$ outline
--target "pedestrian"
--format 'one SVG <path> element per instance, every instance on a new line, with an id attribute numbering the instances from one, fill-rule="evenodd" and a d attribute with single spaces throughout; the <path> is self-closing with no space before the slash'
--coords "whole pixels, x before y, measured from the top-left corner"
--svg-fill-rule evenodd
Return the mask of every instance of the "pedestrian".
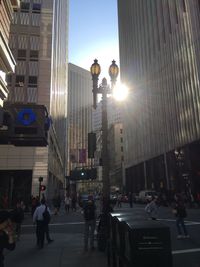
<path id="1" fill-rule="evenodd" d="M 145 210 L 149 217 L 150 218 L 153 220 L 156 220 L 158 215 L 158 210 L 157 199 L 154 197 L 152 197 L 149 203 L 146 205 Z"/>
<path id="2" fill-rule="evenodd" d="M 36 222 L 36 230 L 37 244 L 38 248 L 42 249 L 44 246 L 44 239 L 46 233 L 46 237 L 49 244 L 50 243 L 53 241 L 49 236 L 49 229 L 48 225 L 50 220 L 50 211 L 45 202 L 45 198 L 41 200 L 41 205 L 37 207 L 33 215 L 33 221 L 34 225 Z"/>
<path id="3" fill-rule="evenodd" d="M 73 195 L 71 201 L 71 207 L 72 211 L 76 211 L 76 205 L 77 199 L 75 195 Z"/>
<path id="4" fill-rule="evenodd" d="M 66 195 L 65 198 L 64 202 L 65 200 L 65 209 L 66 213 L 69 213 L 71 203 L 71 199 L 69 195 Z"/>
<path id="5" fill-rule="evenodd" d="M 122 207 L 122 203 L 121 205 L 122 201 L 122 196 L 123 195 L 119 194 L 117 196 L 117 207 Z"/>
<path id="6" fill-rule="evenodd" d="M 0 211 L 0 267 L 4 267 L 4 257 L 3 253 L 4 249 L 13 250 L 14 250 L 15 246 L 15 241 L 14 237 L 15 233 L 14 232 L 14 228 L 12 223 L 10 219 L 10 215 L 8 211 Z"/>
<path id="7" fill-rule="evenodd" d="M 84 236 L 84 250 L 87 251 L 88 251 L 88 247 L 89 237 L 90 239 L 90 249 L 92 250 L 96 249 L 94 247 L 94 234 L 96 226 L 96 207 L 93 198 L 94 197 L 90 195 L 89 197 L 88 195 L 88 200 L 83 207 L 83 211 L 85 223 Z"/>
<path id="8" fill-rule="evenodd" d="M 36 197 L 32 197 L 31 204 L 31 215 L 33 216 L 34 213 L 36 209 L 39 205 L 39 201 Z"/>
<path id="9" fill-rule="evenodd" d="M 20 239 L 21 231 L 21 226 L 22 222 L 24 219 L 24 210 L 22 209 L 20 201 L 17 201 L 15 209 L 13 211 L 13 215 L 15 219 L 16 227 L 15 229 L 16 233 L 16 238 L 19 242 Z"/>
<path id="10" fill-rule="evenodd" d="M 133 206 L 133 196 L 132 192 L 129 192 L 128 199 L 130 208 L 134 207 Z"/>
<path id="11" fill-rule="evenodd" d="M 186 208 L 183 201 L 180 197 L 177 196 L 176 199 L 175 207 L 173 208 L 173 212 L 176 217 L 176 225 L 178 234 L 177 237 L 178 239 L 185 238 L 189 238 L 188 232 L 186 227 L 185 225 L 184 218 L 188 217 L 187 216 Z M 182 230 L 184 234 L 183 236 L 182 234 Z"/>
<path id="12" fill-rule="evenodd" d="M 54 213 L 54 215 L 58 215 L 60 209 L 61 203 L 61 199 L 60 195 L 55 195 L 55 197 L 53 199 Z"/>

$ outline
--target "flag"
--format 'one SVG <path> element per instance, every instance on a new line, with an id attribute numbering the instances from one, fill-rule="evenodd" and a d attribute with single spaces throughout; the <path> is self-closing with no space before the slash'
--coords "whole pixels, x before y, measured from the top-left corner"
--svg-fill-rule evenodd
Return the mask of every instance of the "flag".
<path id="1" fill-rule="evenodd" d="M 86 163 L 86 149 L 79 149 L 79 163 Z"/>
<path id="2" fill-rule="evenodd" d="M 78 153 L 77 149 L 70 149 L 70 161 L 73 163 L 77 163 L 78 161 L 78 156 L 77 153 L 78 155 L 77 151 Z"/>

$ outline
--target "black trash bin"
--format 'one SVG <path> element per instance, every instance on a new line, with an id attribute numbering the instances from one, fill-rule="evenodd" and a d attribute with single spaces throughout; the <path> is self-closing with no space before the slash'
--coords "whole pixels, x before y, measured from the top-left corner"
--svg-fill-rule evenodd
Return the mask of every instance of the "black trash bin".
<path id="1" fill-rule="evenodd" d="M 114 267 L 118 266 L 118 262 L 120 261 L 120 255 L 121 257 L 120 250 L 120 230 L 119 221 L 123 221 L 123 218 L 127 218 L 132 217 L 132 213 L 128 212 L 112 212 L 114 213 L 110 213 L 110 233 L 109 240 L 108 245 L 109 243 L 108 250 L 108 255 L 107 253 L 108 259 L 108 266 L 110 266 Z"/>
<path id="2" fill-rule="evenodd" d="M 134 219 L 128 220 L 121 222 L 121 229 L 120 233 L 121 237 L 122 251 L 123 264 L 121 266 L 147 267 L 172 267 L 172 260 L 171 247 L 170 232 L 169 227 L 156 221 L 142 220 L 144 221 Z"/>

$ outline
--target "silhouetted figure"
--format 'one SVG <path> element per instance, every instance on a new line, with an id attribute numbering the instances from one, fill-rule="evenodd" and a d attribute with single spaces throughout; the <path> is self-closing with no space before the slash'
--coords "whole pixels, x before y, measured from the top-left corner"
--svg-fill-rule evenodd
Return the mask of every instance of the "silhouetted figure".
<path id="1" fill-rule="evenodd" d="M 85 222 L 84 239 L 84 248 L 86 252 L 88 249 L 88 243 L 90 237 L 90 249 L 93 250 L 94 250 L 94 233 L 96 225 L 96 207 L 93 198 L 93 196 L 89 196 L 88 199 L 88 200 L 83 207 L 84 217 Z"/>
<path id="2" fill-rule="evenodd" d="M 4 257 L 3 253 L 4 249 L 13 250 L 14 250 L 15 246 L 15 241 L 14 236 L 15 234 L 13 225 L 10 219 L 10 215 L 8 211 L 0 211 L 0 267 L 4 267 Z"/>
<path id="3" fill-rule="evenodd" d="M 132 192 L 129 192 L 128 197 L 129 205 L 132 209 L 133 205 L 133 196 Z"/>

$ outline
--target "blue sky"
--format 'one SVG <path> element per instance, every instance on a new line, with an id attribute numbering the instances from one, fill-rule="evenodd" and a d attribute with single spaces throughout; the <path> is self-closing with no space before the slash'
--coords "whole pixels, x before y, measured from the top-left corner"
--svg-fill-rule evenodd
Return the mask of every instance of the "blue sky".
<path id="1" fill-rule="evenodd" d="M 101 78 L 105 75 L 108 79 L 108 68 L 114 58 L 119 66 L 118 30 L 117 9 L 117 0 L 70 0 L 69 27 L 69 62 L 84 68 L 88 70 L 93 62 L 94 59 L 97 58 L 102 69 L 102 73 Z"/>

